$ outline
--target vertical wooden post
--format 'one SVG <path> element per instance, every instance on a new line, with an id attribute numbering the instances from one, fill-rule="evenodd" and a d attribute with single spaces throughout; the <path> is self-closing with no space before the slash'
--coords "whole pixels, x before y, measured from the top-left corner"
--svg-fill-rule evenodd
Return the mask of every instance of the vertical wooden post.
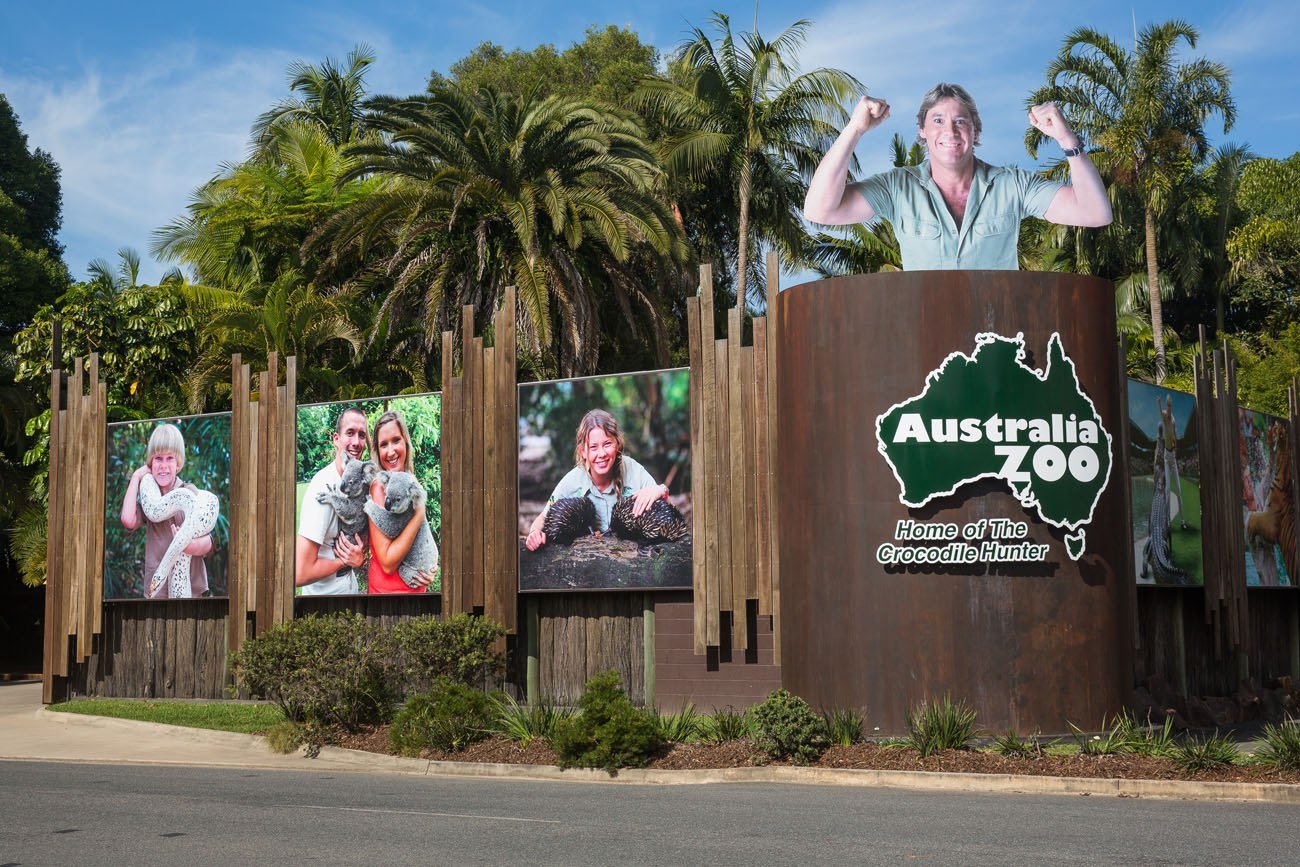
<path id="1" fill-rule="evenodd" d="M 780 329 L 778 302 L 780 290 L 780 267 L 777 252 L 769 251 L 766 264 L 767 284 L 766 327 L 766 385 L 767 403 L 764 423 L 767 431 L 766 449 L 768 457 L 768 477 L 766 482 L 770 504 L 767 517 L 767 545 L 763 555 L 769 564 L 769 575 L 774 648 L 774 662 L 779 665 L 781 661 L 781 636 L 780 579 L 777 523 L 780 499 L 777 487 L 777 464 L 779 453 L 777 434 L 777 346 Z"/>
<path id="2" fill-rule="evenodd" d="M 526 596 L 525 606 L 526 610 L 526 698 L 529 705 L 535 707 L 541 699 L 540 693 L 539 676 L 540 661 L 539 657 L 540 621 L 537 596 Z"/>
<path id="3" fill-rule="evenodd" d="M 43 648 L 43 703 L 48 704 L 54 700 L 54 678 L 67 673 L 57 668 L 57 647 L 61 630 L 62 610 L 63 560 L 62 479 L 64 471 L 62 445 L 63 441 L 62 408 L 65 399 L 60 355 L 55 352 L 50 378 L 49 466 L 47 483 L 48 499 L 47 522 L 47 564 Z M 55 323 L 55 342 L 58 343 L 59 327 Z"/>
<path id="4" fill-rule="evenodd" d="M 648 709 L 654 709 L 656 704 L 655 615 L 654 598 L 652 594 L 645 593 L 642 602 L 643 626 L 643 662 L 644 706 Z"/>

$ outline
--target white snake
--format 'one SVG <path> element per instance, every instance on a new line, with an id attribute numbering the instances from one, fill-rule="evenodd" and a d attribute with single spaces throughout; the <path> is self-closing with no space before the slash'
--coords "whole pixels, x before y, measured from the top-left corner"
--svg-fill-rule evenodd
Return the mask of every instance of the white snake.
<path id="1" fill-rule="evenodd" d="M 177 482 L 175 488 L 166 495 L 162 494 L 152 474 L 144 473 L 139 484 L 139 502 L 146 517 L 153 523 L 169 520 L 178 513 L 183 513 L 185 517 L 151 578 L 145 598 L 151 598 L 164 581 L 169 581 L 168 598 L 192 598 L 190 574 L 191 555 L 185 554 L 183 549 L 194 539 L 212 532 L 219 514 L 219 502 L 215 495 L 207 491 L 190 489 Z"/>

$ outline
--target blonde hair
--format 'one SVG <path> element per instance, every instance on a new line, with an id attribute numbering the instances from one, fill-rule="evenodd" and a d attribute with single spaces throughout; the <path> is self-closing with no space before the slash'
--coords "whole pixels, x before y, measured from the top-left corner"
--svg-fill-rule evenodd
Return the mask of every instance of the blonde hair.
<path id="1" fill-rule="evenodd" d="M 625 441 L 617 420 L 608 411 L 601 409 L 589 410 L 582 418 L 576 431 L 575 464 L 591 474 L 586 460 L 587 440 L 590 433 L 598 428 L 604 431 L 606 435 L 616 443 L 613 478 L 616 495 L 621 496 L 623 484 L 623 456 Z"/>
<path id="2" fill-rule="evenodd" d="M 185 446 L 183 436 L 179 428 L 175 424 L 165 423 L 157 426 L 150 435 L 145 462 L 146 466 L 150 466 L 153 459 L 158 453 L 171 453 L 177 458 L 177 470 L 184 468 L 185 458 Z"/>
<path id="3" fill-rule="evenodd" d="M 380 463 L 379 454 L 379 430 L 386 424 L 395 422 L 406 446 L 406 451 L 404 471 L 413 473 L 414 461 L 414 447 L 407 427 L 402 416 L 397 412 L 389 410 L 381 414 L 376 421 L 373 430 L 371 455 L 372 463 L 379 469 L 383 469 Z"/>

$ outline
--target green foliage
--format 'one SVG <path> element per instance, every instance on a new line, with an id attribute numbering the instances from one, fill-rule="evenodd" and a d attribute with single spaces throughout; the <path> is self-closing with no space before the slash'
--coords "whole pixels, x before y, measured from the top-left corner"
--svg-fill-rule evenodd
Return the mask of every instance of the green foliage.
<path id="1" fill-rule="evenodd" d="M 922 759 L 942 750 L 966 749 L 970 740 L 975 736 L 976 712 L 962 701 L 953 702 L 948 695 L 941 700 L 924 701 L 916 708 L 907 712 L 905 718 L 911 746 L 918 750 Z"/>
<path id="2" fill-rule="evenodd" d="M 716 709 L 712 715 L 704 719 L 702 727 L 702 737 L 709 742 L 717 744 L 743 739 L 750 736 L 751 732 L 749 715 L 745 710 L 737 711 L 733 708 L 728 707 L 721 709 Z"/>
<path id="3" fill-rule="evenodd" d="M 1289 415 L 1287 393 L 1293 377 L 1300 373 L 1300 323 L 1291 322 L 1277 335 L 1261 334 L 1251 339 L 1233 339 L 1229 341 L 1238 365 L 1237 373 L 1238 401 L 1243 406 L 1285 417 Z"/>
<path id="4" fill-rule="evenodd" d="M 609 670 L 590 679 L 580 700 L 577 715 L 559 724 L 552 742 L 562 768 L 581 767 L 603 768 L 614 776 L 619 768 L 644 767 L 664 744 L 655 715 L 633 705 L 624 690 L 617 672 Z"/>
<path id="5" fill-rule="evenodd" d="M 1188 737 L 1177 743 L 1170 752 L 1169 756 L 1177 767 L 1185 774 L 1191 775 L 1201 771 L 1229 767 L 1237 763 L 1242 757 L 1241 751 L 1233 741 L 1217 734 L 1207 738 Z"/>
<path id="6" fill-rule="evenodd" d="M 301 722 L 281 721 L 266 731 L 267 748 L 275 753 L 287 755 L 295 752 L 301 747 L 306 747 L 308 756 L 313 758 L 318 754 L 321 743 L 318 738 L 319 728 Z"/>
<path id="7" fill-rule="evenodd" d="M 246 642 L 230 661 L 238 688 L 276 703 L 289 721 L 351 727 L 388 720 L 399 695 L 401 682 L 395 642 L 390 632 L 354 613 L 328 616 L 308 615 L 271 628 Z"/>
<path id="8" fill-rule="evenodd" d="M 703 732 L 705 718 L 698 713 L 693 703 L 688 702 L 686 706 L 676 713 L 670 714 L 662 714 L 657 717 L 661 737 L 666 741 L 672 743 L 686 743 L 698 740 Z"/>
<path id="9" fill-rule="evenodd" d="M 1176 741 L 1174 730 L 1174 720 L 1172 716 L 1167 716 L 1160 727 L 1134 725 L 1131 735 L 1131 750 L 1135 755 L 1150 756 L 1168 756 L 1174 748 Z"/>
<path id="10" fill-rule="evenodd" d="M 21 578 L 24 584 L 30 587 L 37 587 L 45 582 L 47 573 L 47 534 L 48 530 L 47 511 L 45 505 L 30 505 L 19 513 L 11 530 L 9 550 L 17 564 Z"/>
<path id="11" fill-rule="evenodd" d="M 123 527 L 120 518 L 125 493 L 132 475 L 137 468 L 144 465 L 149 437 L 159 422 L 149 421 L 112 426 L 109 431 L 106 464 L 106 487 L 104 537 L 104 595 L 106 599 L 125 598 L 143 598 L 149 576 L 144 575 L 144 527 L 131 531 Z M 230 531 L 229 514 L 231 417 L 227 414 L 165 420 L 179 425 L 185 444 L 185 464 L 177 476 L 181 481 L 213 493 L 218 497 L 221 511 L 212 535 L 213 549 L 205 558 L 210 592 L 215 596 L 227 596 L 227 569 Z"/>
<path id="12" fill-rule="evenodd" d="M 1019 736 L 1014 727 L 1003 734 L 995 738 L 991 746 L 992 751 L 999 755 L 1010 758 L 1036 758 L 1043 755 L 1043 749 L 1036 738 Z"/>
<path id="13" fill-rule="evenodd" d="M 570 719 L 574 713 L 571 709 L 558 706 L 545 699 L 531 705 L 521 704 L 509 694 L 500 694 L 496 699 L 494 730 L 526 748 L 536 739 L 552 740 L 562 721 Z"/>
<path id="14" fill-rule="evenodd" d="M 456 752 L 487 737 L 493 730 L 499 697 L 444 677 L 438 677 L 427 693 L 412 696 L 396 717 L 390 730 L 390 745 L 402 755 L 416 756 L 426 749 Z"/>
<path id="15" fill-rule="evenodd" d="M 830 742 L 835 745 L 848 746 L 864 742 L 864 729 L 866 719 L 865 714 L 853 708 L 833 708 L 823 713 L 827 731 Z"/>
<path id="16" fill-rule="evenodd" d="M 1270 724 L 1265 726 L 1262 732 L 1263 746 L 1256 751 L 1255 758 L 1259 763 L 1280 771 L 1300 771 L 1300 723 L 1292 719 L 1279 725 Z"/>
<path id="17" fill-rule="evenodd" d="M 825 722 L 804 700 L 782 688 L 769 694 L 766 700 L 750 709 L 750 724 L 757 748 L 763 756 L 774 760 L 790 759 L 799 764 L 806 764 L 817 760 L 830 744 Z"/>
<path id="18" fill-rule="evenodd" d="M 439 679 L 444 678 L 458 683 L 480 687 L 501 677 L 504 670 L 504 655 L 495 647 L 506 632 L 501 625 L 485 618 L 459 613 L 443 619 L 436 619 L 430 616 L 403 620 L 393 627 L 392 635 L 401 655 L 404 682 L 413 690 L 427 689 Z"/>
<path id="19" fill-rule="evenodd" d="M 1109 729 L 1097 734 L 1089 734 L 1070 722 L 1071 737 L 1076 743 L 1081 754 L 1093 756 L 1126 754 L 1135 752 L 1135 744 L 1139 739 L 1136 722 L 1127 713 L 1122 713 L 1115 717 Z M 1104 730 L 1108 722 L 1104 718 L 1102 724 Z"/>
<path id="20" fill-rule="evenodd" d="M 583 41 L 574 43 L 561 53 L 547 43 L 529 51 L 517 49 L 509 52 L 493 42 L 483 42 L 467 56 L 452 64 L 447 78 L 435 72 L 430 76 L 429 89 L 435 89 L 451 81 L 471 91 L 489 86 L 503 93 L 521 96 L 537 87 L 544 96 L 555 94 L 576 97 L 587 97 L 605 104 L 617 106 L 625 103 L 642 79 L 655 73 L 659 60 L 657 48 L 642 43 L 636 33 L 628 28 L 592 25 L 587 30 Z"/>

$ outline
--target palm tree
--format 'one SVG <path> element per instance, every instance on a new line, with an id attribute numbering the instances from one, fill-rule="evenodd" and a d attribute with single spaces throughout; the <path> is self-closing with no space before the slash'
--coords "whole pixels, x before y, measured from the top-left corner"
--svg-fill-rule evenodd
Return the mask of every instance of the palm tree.
<path id="1" fill-rule="evenodd" d="M 474 303 L 481 312 L 494 308 L 506 285 L 516 284 L 524 314 L 525 351 L 544 361 L 553 349 L 552 301 L 560 306 L 559 365 L 567 375 L 594 369 L 601 330 L 598 311 L 603 296 L 618 296 L 623 316 L 632 322 L 634 305 L 645 312 L 661 356 L 668 354 L 657 280 L 645 273 L 647 267 L 679 267 L 687 258 L 686 244 L 668 206 L 655 194 L 663 179 L 638 123 L 607 108 L 562 96 L 540 97 L 536 89 L 520 98 L 486 87 L 472 94 L 454 85 L 441 85 L 430 93 L 405 99 L 379 97 L 370 101 L 367 123 L 385 137 L 356 143 L 344 151 L 355 162 L 343 179 L 367 176 L 382 180 L 382 189 L 338 214 L 313 240 L 336 256 L 353 254 L 375 263 L 369 279 L 390 285 L 380 318 L 409 304 L 423 329 L 424 351 L 429 352 L 441 328 L 455 325 L 460 304 Z"/>
<path id="2" fill-rule="evenodd" d="M 638 89 L 633 101 L 667 130 L 662 146 L 665 164 L 671 174 L 698 182 L 725 179 L 728 188 L 713 193 L 737 204 L 736 250 L 737 298 L 745 297 L 756 243 L 766 241 L 780 247 L 789 261 L 799 259 L 806 237 L 800 215 L 808 180 L 847 119 L 844 104 L 865 88 L 845 71 L 821 68 L 797 75 L 797 52 L 810 26 L 808 19 L 797 21 L 769 43 L 757 31 L 733 36 L 728 16 L 715 12 L 712 19 L 720 40 L 717 45 L 699 28 L 678 48 L 671 71 L 681 80 L 649 79 Z M 757 203 L 764 219 L 750 223 Z"/>
<path id="3" fill-rule="evenodd" d="M 1229 71 L 1221 64 L 1203 58 L 1179 64 L 1175 55 L 1180 41 L 1194 49 L 1199 34 L 1195 28 L 1182 20 L 1145 26 L 1130 53 L 1107 36 L 1090 28 L 1077 28 L 1066 37 L 1059 53 L 1047 69 L 1048 84 L 1031 95 L 1029 104 L 1056 100 L 1081 135 L 1095 147 L 1098 165 L 1138 193 L 1142 208 L 1148 286 L 1160 286 L 1157 243 L 1157 223 L 1180 176 L 1202 161 L 1209 148 L 1204 126 L 1211 115 L 1220 114 L 1226 132 L 1235 121 L 1236 107 L 1230 94 Z M 1166 376 L 1161 292 L 1148 292 L 1155 354 L 1155 378 L 1158 384 Z M 1026 148 L 1035 156 L 1045 137 L 1032 127 L 1026 135 Z"/>
<path id="4" fill-rule="evenodd" d="M 336 148 L 362 137 L 366 130 L 362 105 L 366 94 L 364 80 L 366 70 L 376 59 L 373 48 L 363 43 L 354 47 L 342 64 L 330 57 L 318 65 L 298 61 L 288 67 L 289 90 L 302 96 L 283 100 L 257 118 L 252 128 L 254 156 L 261 156 L 274 151 L 278 143 L 275 131 L 286 123 L 303 123 L 317 127 Z"/>

